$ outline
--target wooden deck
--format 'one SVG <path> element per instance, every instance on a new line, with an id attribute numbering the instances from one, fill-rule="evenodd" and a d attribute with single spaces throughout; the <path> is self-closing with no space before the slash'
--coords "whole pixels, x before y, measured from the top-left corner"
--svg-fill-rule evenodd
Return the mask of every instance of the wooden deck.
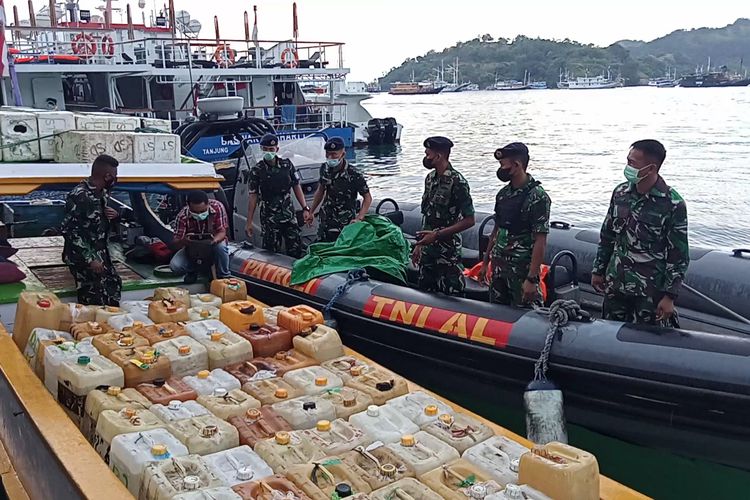
<path id="1" fill-rule="evenodd" d="M 75 296 L 76 292 L 74 280 L 67 267 L 62 261 L 63 237 L 42 237 L 11 239 L 10 244 L 19 251 L 11 258 L 28 277 L 21 283 L 0 284 L 0 304 L 9 304 L 17 302 L 20 292 L 25 291 L 50 290 L 62 298 Z M 123 292 L 147 289 L 163 286 L 181 285 L 182 281 L 180 277 L 166 278 L 154 275 L 152 266 L 128 262 L 113 248 L 116 268 L 123 281 Z"/>

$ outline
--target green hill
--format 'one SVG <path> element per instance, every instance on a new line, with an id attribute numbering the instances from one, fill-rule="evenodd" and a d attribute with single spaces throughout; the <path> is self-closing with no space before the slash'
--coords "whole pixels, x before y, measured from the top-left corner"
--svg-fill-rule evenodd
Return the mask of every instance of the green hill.
<path id="1" fill-rule="evenodd" d="M 561 71 L 577 76 L 605 74 L 609 69 L 613 76 L 622 75 L 626 85 L 634 85 L 647 79 L 664 75 L 668 68 L 682 74 L 692 73 L 697 66 L 705 66 L 710 55 L 712 67 L 726 65 L 733 70 L 740 70 L 740 61 L 745 57 L 750 64 L 750 19 L 739 19 L 734 23 L 723 28 L 704 28 L 689 30 L 679 30 L 649 42 L 625 40 L 606 47 L 598 47 L 591 44 L 582 44 L 568 39 L 561 41 L 519 36 L 513 40 L 495 39 L 489 34 L 456 45 L 438 52 L 434 51 L 403 62 L 399 67 L 393 68 L 380 80 L 382 86 L 398 81 L 423 80 L 435 80 L 435 68 L 453 63 L 458 57 L 462 80 L 478 83 L 482 87 L 493 84 L 496 79 L 522 79 L 526 70 L 534 80 L 546 80 L 551 87 L 557 82 Z"/>

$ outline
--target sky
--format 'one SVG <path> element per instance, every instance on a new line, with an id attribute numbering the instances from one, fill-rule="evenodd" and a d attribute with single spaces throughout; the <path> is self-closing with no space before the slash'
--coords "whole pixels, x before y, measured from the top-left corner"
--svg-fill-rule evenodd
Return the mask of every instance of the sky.
<path id="1" fill-rule="evenodd" d="M 605 46 L 622 39 L 652 40 L 676 29 L 706 27 L 723 27 L 741 17 L 750 17 L 750 3 L 746 0 L 631 0 L 619 2 L 584 0 L 539 0 L 515 2 L 495 0 L 297 0 L 300 40 L 344 42 L 344 65 L 351 69 L 350 81 L 370 81 L 410 58 L 488 33 L 495 37 L 512 38 L 519 34 L 536 37 L 573 40 Z M 264 40 L 290 39 L 292 31 L 292 0 L 259 0 L 243 2 L 236 0 L 175 0 L 176 8 L 186 10 L 204 25 L 201 38 L 213 37 L 213 16 L 218 15 L 222 38 L 240 38 L 244 36 L 243 11 L 248 10 L 252 24 L 252 5 L 258 5 L 259 37 Z M 28 19 L 27 1 L 6 0 L 7 19 L 12 22 L 12 5 L 18 5 L 21 19 Z M 146 0 L 146 12 L 167 4 L 166 0 Z M 82 8 L 93 8 L 104 3 L 100 1 L 80 0 Z M 136 20 L 141 18 L 136 0 L 130 2 Z M 113 6 L 125 9 L 126 0 L 113 0 Z M 37 10 L 48 3 L 43 0 L 33 0 Z"/>

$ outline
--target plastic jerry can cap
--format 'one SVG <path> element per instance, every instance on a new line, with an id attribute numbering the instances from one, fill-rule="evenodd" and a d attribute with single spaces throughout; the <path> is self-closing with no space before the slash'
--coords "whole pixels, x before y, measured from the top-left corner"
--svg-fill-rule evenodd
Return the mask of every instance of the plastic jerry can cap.
<path id="1" fill-rule="evenodd" d="M 288 393 L 287 389 L 283 388 L 277 388 L 274 394 L 275 398 L 280 399 L 284 399 L 288 398 Z"/>
<path id="2" fill-rule="evenodd" d="M 251 480 L 254 475 L 254 470 L 250 467 L 241 467 L 237 470 L 236 479 L 240 481 L 247 481 Z"/>
<path id="3" fill-rule="evenodd" d="M 204 318 L 208 318 L 210 315 L 210 311 L 206 309 L 204 309 L 200 311 L 200 317 Z"/>
<path id="4" fill-rule="evenodd" d="M 280 431 L 275 433 L 275 442 L 280 445 L 287 445 L 291 442 L 291 437 L 289 433 L 284 431 Z"/>
<path id="5" fill-rule="evenodd" d="M 382 475 L 388 478 L 392 478 L 396 476 L 397 470 L 396 466 L 392 464 L 382 464 L 380 467 L 380 471 Z"/>
<path id="6" fill-rule="evenodd" d="M 203 294 L 199 295 L 199 300 L 206 303 L 209 303 L 213 301 L 213 296 L 210 294 Z"/>
<path id="7" fill-rule="evenodd" d="M 520 464 L 520 460 L 518 459 L 513 459 L 515 460 L 511 460 L 510 465 L 510 467 L 509 465 L 511 471 L 517 473 L 519 470 Z"/>
<path id="8" fill-rule="evenodd" d="M 360 365 L 355 365 L 350 368 L 350 373 L 351 375 L 356 377 L 362 375 L 362 374 L 364 370 L 364 366 Z"/>
<path id="9" fill-rule="evenodd" d="M 133 328 L 142 328 L 145 326 L 143 322 L 139 321 L 134 321 L 132 327 Z"/>
<path id="10" fill-rule="evenodd" d="M 166 383 L 165 379 L 161 378 L 157 378 L 153 380 L 153 385 L 155 385 L 157 387 L 161 387 L 165 385 Z"/>
<path id="11" fill-rule="evenodd" d="M 516 500 L 523 500 L 525 497 L 522 490 L 520 486 L 515 484 L 509 483 L 506 487 L 504 491 L 506 498 Z"/>
<path id="12" fill-rule="evenodd" d="M 416 441 L 414 436 L 412 435 L 403 435 L 400 440 L 401 446 L 408 447 L 412 447 L 416 445 Z"/>
<path id="13" fill-rule="evenodd" d="M 135 417 L 137 415 L 137 411 L 134 408 L 128 407 L 122 410 L 123 415 L 129 418 Z"/>
<path id="14" fill-rule="evenodd" d="M 484 499 L 487 495 L 487 488 L 482 484 L 472 484 L 469 489 L 469 498 Z"/>
<path id="15" fill-rule="evenodd" d="M 353 495 L 352 489 L 350 485 L 346 483 L 341 483 L 335 486 L 335 494 L 340 498 L 349 497 Z"/>
<path id="16" fill-rule="evenodd" d="M 285 351 L 280 351 L 275 354 L 275 359 L 280 360 L 286 360 L 288 356 L 288 353 Z"/>
<path id="17" fill-rule="evenodd" d="M 77 360 L 77 364 L 80 365 L 87 365 L 89 364 L 91 360 L 89 356 L 79 356 Z"/>
<path id="18" fill-rule="evenodd" d="M 120 346 L 126 347 L 130 346 L 133 346 L 135 341 L 134 337 L 130 335 L 123 335 L 115 342 Z"/>
<path id="19" fill-rule="evenodd" d="M 221 332 L 217 332 L 215 331 L 210 334 L 210 340 L 214 342 L 217 342 L 222 340 L 223 335 Z"/>
<path id="20" fill-rule="evenodd" d="M 328 381 L 327 377 L 322 376 L 320 377 L 316 377 L 315 380 L 315 385 L 319 387 L 323 387 L 327 385 L 328 385 Z"/>
<path id="21" fill-rule="evenodd" d="M 303 402 L 303 404 L 302 409 L 306 411 L 315 410 L 316 408 L 317 407 L 315 402 L 313 401 L 306 401 L 308 402 Z"/>
<path id="22" fill-rule="evenodd" d="M 384 382 L 377 382 L 376 385 L 376 389 L 381 392 L 386 392 L 394 388 L 396 382 L 392 381 L 386 381 Z"/>
<path id="23" fill-rule="evenodd" d="M 170 328 L 164 327 L 160 327 L 158 331 L 159 336 L 169 338 L 173 336 L 173 330 Z"/>
<path id="24" fill-rule="evenodd" d="M 371 417 L 375 417 L 379 416 L 380 412 L 380 410 L 378 406 L 374 405 L 369 405 L 366 411 L 366 414 Z"/>
<path id="25" fill-rule="evenodd" d="M 181 409 L 183 404 L 182 401 L 178 400 L 171 400 L 173 401 L 169 401 L 167 408 L 173 411 L 177 411 Z"/>
<path id="26" fill-rule="evenodd" d="M 156 358 L 155 353 L 152 351 L 146 351 L 140 354 L 140 358 L 141 362 L 147 364 L 151 364 L 155 362 Z"/>
<path id="27" fill-rule="evenodd" d="M 435 405 L 427 405 L 424 409 L 424 414 L 428 416 L 436 416 L 438 413 L 438 407 Z"/>
<path id="28" fill-rule="evenodd" d="M 201 436 L 205 438 L 209 438 L 214 436 L 216 435 L 218 431 L 218 427 L 215 425 L 207 425 L 201 429 Z"/>
<path id="29" fill-rule="evenodd" d="M 118 396 L 121 392 L 122 391 L 121 387 L 115 386 L 111 386 L 107 388 L 107 394 L 114 397 Z"/>
<path id="30" fill-rule="evenodd" d="M 246 416 L 247 418 L 253 420 L 258 420 L 261 416 L 261 412 L 257 408 L 247 409 Z"/>
<path id="31" fill-rule="evenodd" d="M 316 423 L 316 429 L 320 432 L 329 432 L 331 429 L 331 422 L 327 420 L 321 420 Z"/>
<path id="32" fill-rule="evenodd" d="M 454 418 L 452 415 L 448 414 L 441 414 L 438 418 L 439 422 L 447 426 L 451 426 L 454 422 Z"/>
<path id="33" fill-rule="evenodd" d="M 37 301 L 37 305 L 39 308 L 46 309 L 51 307 L 51 303 L 50 300 L 46 299 L 40 299 Z"/>
<path id="34" fill-rule="evenodd" d="M 183 356 L 189 355 L 191 352 L 191 346 L 187 345 L 180 345 L 178 349 L 178 353 Z"/>
<path id="35" fill-rule="evenodd" d="M 108 312 L 112 313 L 116 312 L 118 312 L 121 310 L 117 307 L 111 306 L 106 306 L 105 309 Z"/>
<path id="36" fill-rule="evenodd" d="M 343 407 L 350 408 L 356 406 L 357 400 L 356 394 L 355 394 L 351 392 L 347 392 L 342 394 Z"/>
<path id="37" fill-rule="evenodd" d="M 228 392 L 225 388 L 219 387 L 215 388 L 214 388 L 212 396 L 215 397 L 220 398 L 228 396 Z"/>
<path id="38" fill-rule="evenodd" d="M 209 377 L 210 373 L 208 370 L 202 370 L 197 373 L 198 380 L 199 379 L 206 379 Z"/>
<path id="39" fill-rule="evenodd" d="M 167 452 L 167 447 L 163 444 L 154 444 L 151 448 L 151 453 L 153 457 L 163 457 L 167 455 L 168 451 Z"/>
<path id="40" fill-rule="evenodd" d="M 195 490 L 199 488 L 201 481 L 199 477 L 194 475 L 189 475 L 184 477 L 183 482 L 184 486 L 186 490 Z"/>
<path id="41" fill-rule="evenodd" d="M 254 323 L 249 326 L 249 330 L 254 332 L 260 330 L 261 326 L 259 324 L 255 323 Z"/>

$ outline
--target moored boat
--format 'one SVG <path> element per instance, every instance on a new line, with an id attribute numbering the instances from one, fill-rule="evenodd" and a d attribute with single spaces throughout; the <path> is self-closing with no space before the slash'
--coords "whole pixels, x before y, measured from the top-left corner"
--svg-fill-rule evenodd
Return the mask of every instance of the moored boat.
<path id="1" fill-rule="evenodd" d="M 567 340 L 553 344 L 551 363 L 566 393 L 571 421 L 605 434 L 639 444 L 750 470 L 750 464 L 742 450 L 750 440 L 742 422 L 750 415 L 750 384 L 741 369 L 750 346 L 750 328 L 730 311 L 749 316 L 750 289 L 744 284 L 750 277 L 750 266 L 745 249 L 732 252 L 694 248 L 686 289 L 678 299 L 683 330 L 642 327 L 606 321 L 570 325 Z M 502 387 L 518 398 L 528 381 L 544 337 L 546 318 L 534 312 L 487 304 L 487 287 L 469 280 L 465 299 L 438 297 L 415 290 L 416 270 L 409 270 L 409 284 L 382 283 L 376 280 L 355 284 L 333 307 L 337 319 L 345 325 L 344 337 L 352 346 L 377 359 L 390 359 L 414 367 L 426 362 L 444 369 L 445 376 L 457 384 L 489 381 L 486 387 Z M 262 289 L 260 296 L 274 301 L 303 300 L 311 304 L 326 304 L 346 278 L 338 274 L 316 280 L 301 288 L 287 287 L 293 260 L 254 249 L 239 248 L 233 255 L 232 271 Z M 563 223 L 554 223 L 548 241 L 547 264 L 561 251 L 571 251 L 576 264 L 554 262 L 548 288 L 567 298 L 575 297 L 595 315 L 603 299 L 588 286 L 599 233 L 577 229 Z M 479 224 L 464 233 L 464 264 L 471 267 L 482 258 L 478 250 L 492 226 Z M 403 203 L 399 210 L 386 215 L 399 223 L 405 234 L 414 234 L 422 227 L 419 204 Z M 478 222 L 490 215 L 477 213 Z M 706 294 L 719 303 L 705 301 Z"/>

